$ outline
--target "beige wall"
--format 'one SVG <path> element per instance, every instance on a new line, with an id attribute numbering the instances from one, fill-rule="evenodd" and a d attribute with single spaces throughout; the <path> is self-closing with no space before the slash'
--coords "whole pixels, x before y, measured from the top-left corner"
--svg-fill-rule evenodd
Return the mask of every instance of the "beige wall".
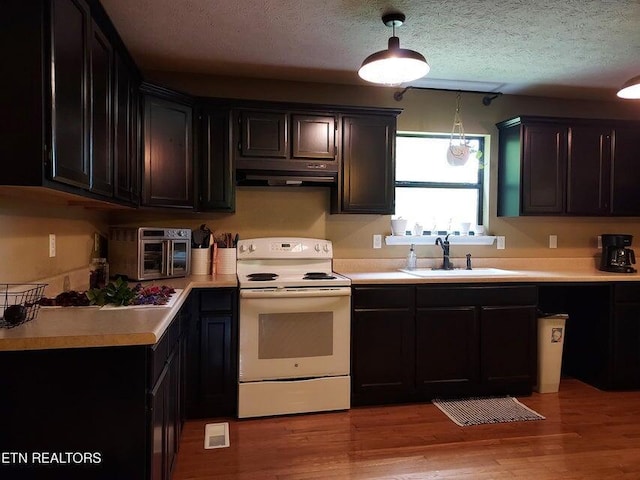
<path id="1" fill-rule="evenodd" d="M 329 190 L 325 188 L 242 187 L 237 190 L 236 214 L 186 214 L 182 212 L 158 212 L 112 211 L 106 218 L 104 212 L 77 207 L 43 206 L 49 201 L 34 195 L 20 201 L 0 196 L 0 282 L 31 280 L 57 274 L 86 265 L 90 257 L 94 231 L 105 231 L 107 223 L 115 224 L 180 226 L 195 228 L 204 223 L 219 232 L 238 232 L 243 239 L 255 236 L 292 235 L 330 238 L 334 243 L 337 258 L 388 258 L 405 256 L 408 247 L 399 246 L 371 249 L 372 234 L 390 234 L 389 216 L 365 215 L 329 215 Z M 490 135 L 488 158 L 490 162 L 487 195 L 489 213 L 484 224 L 490 234 L 506 236 L 507 250 L 499 251 L 492 247 L 468 247 L 463 250 L 453 249 L 454 256 L 462 256 L 469 251 L 476 257 L 590 257 L 596 255 L 596 235 L 607 232 L 631 233 L 640 239 L 640 219 L 632 218 L 611 219 L 569 218 L 496 218 L 496 200 L 497 122 L 521 114 L 609 118 L 640 119 L 640 103 L 627 101 L 593 102 L 503 95 L 487 107 L 481 104 L 482 95 L 464 94 L 462 98 L 462 118 L 467 133 Z M 404 108 L 398 120 L 398 130 L 407 131 L 450 132 L 455 105 L 455 93 L 409 90 L 400 102 L 393 100 L 394 89 L 381 87 L 332 85 L 224 78 L 153 72 L 148 76 L 157 82 L 195 95 L 336 104 Z M 58 257 L 48 259 L 48 233 L 58 234 Z M 419 246 L 416 251 L 420 257 L 439 257 L 440 251 L 434 246 Z M 558 234 L 558 250 L 546 249 L 548 234 Z"/>
<path id="2" fill-rule="evenodd" d="M 106 214 L 79 206 L 69 206 L 67 202 L 55 196 L 49 196 L 36 189 L 25 192 L 0 191 L 0 283 L 21 283 L 51 277 L 66 272 L 88 266 L 92 255 L 94 234 L 107 232 Z M 49 234 L 56 234 L 56 257 L 49 258 Z"/>

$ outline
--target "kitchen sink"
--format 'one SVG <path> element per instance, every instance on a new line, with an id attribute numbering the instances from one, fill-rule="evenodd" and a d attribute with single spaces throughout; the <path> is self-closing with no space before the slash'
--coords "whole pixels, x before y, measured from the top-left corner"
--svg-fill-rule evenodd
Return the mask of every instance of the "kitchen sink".
<path id="1" fill-rule="evenodd" d="M 403 272 L 420 277 L 472 277 L 489 276 L 487 277 L 504 276 L 517 275 L 519 272 L 493 268 L 475 268 L 471 270 L 461 269 L 446 270 L 440 269 L 421 268 L 412 270 L 404 269 L 399 270 Z"/>

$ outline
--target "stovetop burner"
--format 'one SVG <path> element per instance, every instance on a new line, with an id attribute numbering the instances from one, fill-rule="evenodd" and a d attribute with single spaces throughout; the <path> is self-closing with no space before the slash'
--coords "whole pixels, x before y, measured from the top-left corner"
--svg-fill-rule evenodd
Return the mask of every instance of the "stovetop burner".
<path id="1" fill-rule="evenodd" d="M 327 273 L 323 272 L 307 272 L 303 277 L 303 279 L 308 280 L 322 280 L 335 279 L 336 277 Z"/>
<path id="2" fill-rule="evenodd" d="M 273 273 L 267 273 L 259 272 L 257 273 L 252 273 L 247 275 L 247 278 L 251 281 L 270 281 L 275 280 L 278 276 L 277 274 Z"/>

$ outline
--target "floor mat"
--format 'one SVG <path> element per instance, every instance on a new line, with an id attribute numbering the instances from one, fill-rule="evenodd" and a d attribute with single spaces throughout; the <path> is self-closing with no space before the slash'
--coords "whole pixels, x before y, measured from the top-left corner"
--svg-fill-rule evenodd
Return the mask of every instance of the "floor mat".
<path id="1" fill-rule="evenodd" d="M 519 402 L 516 398 L 508 397 L 471 398 L 457 399 L 435 399 L 431 402 L 444 413 L 455 423 L 460 426 L 464 426 L 510 422 L 544 420 L 545 417 Z"/>

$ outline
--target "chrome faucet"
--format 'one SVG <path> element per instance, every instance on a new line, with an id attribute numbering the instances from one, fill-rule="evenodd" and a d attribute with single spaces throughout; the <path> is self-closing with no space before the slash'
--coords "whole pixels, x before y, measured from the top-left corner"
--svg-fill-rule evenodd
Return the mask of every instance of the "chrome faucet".
<path id="1" fill-rule="evenodd" d="M 446 235 L 444 242 L 439 236 L 435 241 L 435 244 L 441 246 L 443 253 L 443 261 L 441 269 L 446 270 L 450 270 L 454 268 L 450 260 L 450 244 L 448 239 L 450 235 Z"/>

